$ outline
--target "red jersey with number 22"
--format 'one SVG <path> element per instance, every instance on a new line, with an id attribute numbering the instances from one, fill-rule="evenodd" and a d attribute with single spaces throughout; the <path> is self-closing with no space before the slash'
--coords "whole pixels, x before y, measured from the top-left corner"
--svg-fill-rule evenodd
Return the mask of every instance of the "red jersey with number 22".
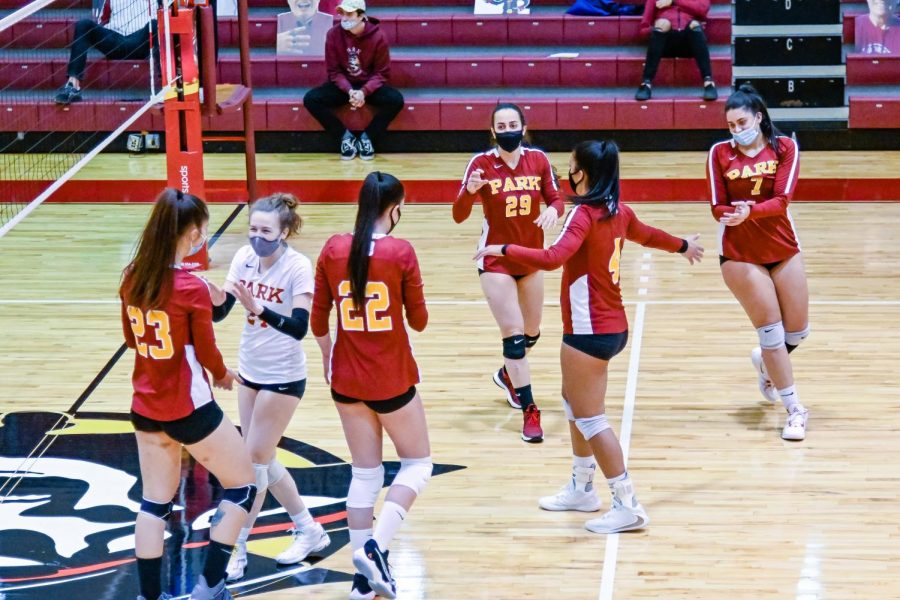
<path id="1" fill-rule="evenodd" d="M 409 242 L 386 235 L 376 235 L 372 242 L 366 290 L 366 303 L 362 310 L 356 310 L 351 295 L 348 266 L 352 234 L 336 234 L 326 242 L 317 261 L 311 327 L 316 338 L 329 334 L 329 316 L 333 305 L 338 310 L 337 329 L 331 356 L 331 388 L 339 394 L 358 399 L 371 401 L 386 400 L 400 395 L 419 382 L 419 372 L 412 351 L 404 321 L 404 308 L 410 327 L 418 331 L 424 330 L 428 318 L 421 275 L 415 251 Z"/>

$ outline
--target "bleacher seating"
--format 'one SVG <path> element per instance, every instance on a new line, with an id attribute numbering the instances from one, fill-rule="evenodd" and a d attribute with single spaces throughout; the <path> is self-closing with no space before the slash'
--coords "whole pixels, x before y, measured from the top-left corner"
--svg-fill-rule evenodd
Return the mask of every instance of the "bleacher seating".
<path id="1" fill-rule="evenodd" d="M 867 129 L 900 128 L 900 59 L 900 55 L 867 55 L 854 52 L 855 36 L 854 23 L 856 16 L 867 12 L 866 3 L 846 7 L 843 16 L 843 40 L 845 44 L 849 108 L 849 124 L 850 128 Z"/>

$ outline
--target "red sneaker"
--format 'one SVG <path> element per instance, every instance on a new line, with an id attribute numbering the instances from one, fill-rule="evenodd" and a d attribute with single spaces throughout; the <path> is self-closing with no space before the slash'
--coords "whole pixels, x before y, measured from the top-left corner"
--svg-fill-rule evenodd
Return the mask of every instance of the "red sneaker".
<path id="1" fill-rule="evenodd" d="M 492 379 L 495 384 L 502 389 L 503 389 L 506 394 L 508 404 L 513 408 L 521 410 L 521 404 L 520 404 L 514 387 L 506 371 L 505 367 L 502 367 L 492 375 Z"/>
<path id="2" fill-rule="evenodd" d="M 543 433 L 540 422 L 540 412 L 534 404 L 530 404 L 523 412 L 524 420 L 522 434 L 522 439 L 527 442 L 532 443 L 537 443 L 542 442 L 543 437 Z"/>

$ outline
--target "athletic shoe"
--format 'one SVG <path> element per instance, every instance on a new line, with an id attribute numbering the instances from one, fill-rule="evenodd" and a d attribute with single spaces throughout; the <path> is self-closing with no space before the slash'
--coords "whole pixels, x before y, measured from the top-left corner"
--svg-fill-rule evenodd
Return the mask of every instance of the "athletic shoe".
<path id="1" fill-rule="evenodd" d="M 161 593 L 161 594 L 157 600 L 173 600 L 174 597 L 167 593 Z M 139 596 L 138 595 L 137 600 L 146 600 L 144 596 Z"/>
<path id="2" fill-rule="evenodd" d="M 505 392 L 508 404 L 513 408 L 521 410 L 521 405 L 518 400 L 518 397 L 505 369 L 505 367 L 502 367 L 492 375 L 493 382 Z"/>
<path id="3" fill-rule="evenodd" d="M 55 101 L 57 104 L 66 105 L 70 104 L 74 102 L 82 101 L 81 90 L 75 88 L 71 83 L 68 82 L 59 89 L 55 97 Z"/>
<path id="4" fill-rule="evenodd" d="M 225 580 L 220 581 L 219 584 L 212 588 L 209 587 L 203 575 L 201 575 L 190 596 L 190 600 L 233 600 L 233 597 L 227 588 Z"/>
<path id="5" fill-rule="evenodd" d="M 366 133 L 362 133 L 357 142 L 358 149 L 360 158 L 365 161 L 370 161 L 374 159 L 375 155 L 374 147 L 369 137 Z"/>
<path id="6" fill-rule="evenodd" d="M 782 436 L 783 440 L 800 441 L 805 439 L 808 416 L 808 410 L 804 408 L 797 408 L 788 415 L 787 421 L 783 429 Z"/>
<path id="7" fill-rule="evenodd" d="M 276 563 L 280 565 L 291 565 L 299 563 L 305 559 L 311 554 L 319 552 L 325 549 L 330 543 L 330 538 L 319 523 L 316 523 L 311 527 L 303 531 L 292 529 L 293 541 L 289 547 L 275 558 Z"/>
<path id="8" fill-rule="evenodd" d="M 537 443 L 542 442 L 543 436 L 540 420 L 540 412 L 534 404 L 530 404 L 523 412 L 523 428 L 521 437 L 525 441 L 531 443 Z"/>
<path id="9" fill-rule="evenodd" d="M 643 81 L 640 85 L 635 95 L 635 100 L 640 101 L 646 101 L 650 99 L 652 95 L 651 87 L 649 83 Z"/>
<path id="10" fill-rule="evenodd" d="M 354 576 L 352 588 L 348 600 L 374 600 L 375 596 L 375 592 L 371 588 L 365 576 L 357 572 Z"/>
<path id="11" fill-rule="evenodd" d="M 627 507 L 615 496 L 613 495 L 612 508 L 600 518 L 590 520 L 585 523 L 585 528 L 590 531 L 603 534 L 609 534 L 641 529 L 649 525 L 649 518 L 644 509 L 635 499 L 633 506 Z"/>
<path id="12" fill-rule="evenodd" d="M 716 86 L 710 79 L 708 82 L 704 82 L 702 97 L 705 101 L 715 101 L 718 97 Z"/>
<path id="13" fill-rule="evenodd" d="M 226 568 L 226 581 L 230 583 L 243 579 L 248 562 L 246 545 L 242 544 L 238 544 L 233 551 Z"/>
<path id="14" fill-rule="evenodd" d="M 378 595 L 391 600 L 396 599 L 396 583 L 392 577 L 388 560 L 388 551 L 381 551 L 374 539 L 369 539 L 364 546 L 353 553 L 353 563 L 359 573 L 366 578 L 371 589 Z"/>
<path id="15" fill-rule="evenodd" d="M 574 487 L 574 479 L 562 487 L 558 493 L 552 496 L 547 496 L 539 498 L 539 507 L 548 511 L 571 511 L 594 512 L 598 511 L 601 507 L 602 503 L 593 487 L 588 491 L 579 490 Z"/>
<path id="16" fill-rule="evenodd" d="M 341 156 L 341 160 L 346 160 L 348 161 L 353 159 L 357 156 L 358 150 L 356 137 L 348 130 L 344 134 L 341 141 L 341 147 L 340 152 Z"/>
<path id="17" fill-rule="evenodd" d="M 759 390 L 766 400 L 773 403 L 779 401 L 779 395 L 773 383 L 769 378 L 765 368 L 760 347 L 756 347 L 751 352 L 751 361 L 757 374 Z"/>

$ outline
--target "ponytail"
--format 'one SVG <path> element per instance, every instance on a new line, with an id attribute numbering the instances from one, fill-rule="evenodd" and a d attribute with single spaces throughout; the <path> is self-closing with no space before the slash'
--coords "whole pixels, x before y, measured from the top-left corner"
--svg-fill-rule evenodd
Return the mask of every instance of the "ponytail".
<path id="1" fill-rule="evenodd" d="M 725 112 L 735 109 L 742 108 L 751 112 L 752 114 L 761 113 L 762 116 L 760 126 L 761 133 L 772 146 L 776 154 L 780 156 L 780 152 L 777 137 L 783 135 L 775 126 L 769 114 L 765 101 L 750 83 L 744 83 L 739 86 L 737 90 L 730 95 L 725 104 Z"/>
<path id="2" fill-rule="evenodd" d="M 612 141 L 602 141 L 590 140 L 579 143 L 573 151 L 575 162 L 583 174 L 589 188 L 584 195 L 576 195 L 572 197 L 572 203 L 588 205 L 606 205 L 610 217 L 618 213 L 620 197 L 619 152 L 617 145 Z"/>
<path id="3" fill-rule="evenodd" d="M 404 190 L 402 183 L 390 174 L 374 171 L 365 178 L 359 194 L 357 213 L 348 261 L 348 266 L 351 294 L 355 307 L 358 311 L 365 305 L 370 253 L 375 224 L 382 215 L 403 200 Z"/>

